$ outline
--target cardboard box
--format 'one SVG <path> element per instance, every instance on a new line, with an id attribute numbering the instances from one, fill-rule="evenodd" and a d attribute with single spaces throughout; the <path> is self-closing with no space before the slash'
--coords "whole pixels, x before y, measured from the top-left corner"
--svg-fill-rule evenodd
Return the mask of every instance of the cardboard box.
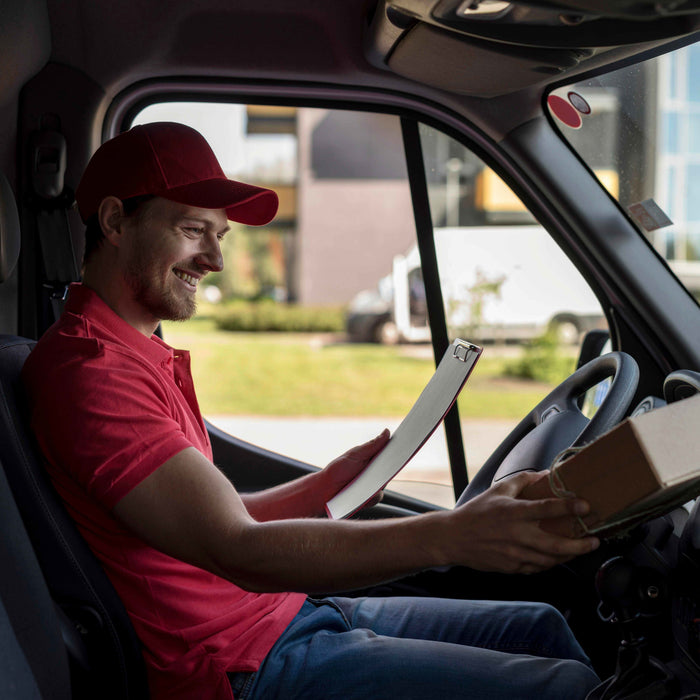
<path id="1" fill-rule="evenodd" d="M 604 536 L 620 533 L 639 523 L 667 512 L 700 494 L 700 394 L 690 398 L 626 420 L 555 467 L 551 473 L 545 472 L 540 480 L 524 489 L 522 497 L 533 499 L 557 496 L 575 495 L 588 501 L 592 511 L 584 518 L 564 518 L 541 521 L 543 529 L 574 537 L 588 533 Z"/>

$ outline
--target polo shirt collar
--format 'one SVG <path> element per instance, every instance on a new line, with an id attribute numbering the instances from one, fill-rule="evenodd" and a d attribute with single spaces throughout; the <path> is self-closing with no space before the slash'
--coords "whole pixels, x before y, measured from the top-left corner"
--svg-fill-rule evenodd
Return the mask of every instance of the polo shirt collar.
<path id="1" fill-rule="evenodd" d="M 162 364 L 172 360 L 175 350 L 155 335 L 148 338 L 113 311 L 94 290 L 80 283 L 72 283 L 70 287 L 64 311 L 87 317 L 91 323 L 98 325 L 117 338 L 120 342 L 136 351 L 155 365 Z"/>

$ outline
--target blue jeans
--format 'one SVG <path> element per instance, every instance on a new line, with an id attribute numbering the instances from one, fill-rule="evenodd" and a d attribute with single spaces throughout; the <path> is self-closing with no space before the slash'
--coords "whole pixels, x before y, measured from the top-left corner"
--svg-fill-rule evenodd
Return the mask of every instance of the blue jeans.
<path id="1" fill-rule="evenodd" d="M 583 698 L 600 682 L 561 614 L 553 608 L 545 604 L 394 597 L 390 598 L 344 598 L 308 599 L 265 659 L 257 674 L 231 674 L 236 700 L 302 700 L 390 700 L 467 698 L 471 700 L 566 699 Z"/>

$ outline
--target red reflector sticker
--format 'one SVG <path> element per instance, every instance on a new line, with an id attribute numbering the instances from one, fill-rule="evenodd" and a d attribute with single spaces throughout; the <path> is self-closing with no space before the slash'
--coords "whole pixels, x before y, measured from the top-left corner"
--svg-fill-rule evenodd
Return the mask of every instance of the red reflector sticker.
<path id="1" fill-rule="evenodd" d="M 547 100 L 548 105 L 553 116 L 570 128 L 579 129 L 582 125 L 582 119 L 580 114 L 568 100 L 556 95 L 550 95 Z"/>

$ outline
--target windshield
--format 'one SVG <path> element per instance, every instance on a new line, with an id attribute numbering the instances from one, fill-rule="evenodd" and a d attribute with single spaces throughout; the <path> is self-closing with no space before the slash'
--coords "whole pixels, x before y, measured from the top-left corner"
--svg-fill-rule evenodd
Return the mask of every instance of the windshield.
<path id="1" fill-rule="evenodd" d="M 700 300 L 700 44 L 695 44 L 645 62 L 554 90 L 548 97 L 549 111 L 565 138 L 595 173 L 602 183 L 695 297 Z"/>

